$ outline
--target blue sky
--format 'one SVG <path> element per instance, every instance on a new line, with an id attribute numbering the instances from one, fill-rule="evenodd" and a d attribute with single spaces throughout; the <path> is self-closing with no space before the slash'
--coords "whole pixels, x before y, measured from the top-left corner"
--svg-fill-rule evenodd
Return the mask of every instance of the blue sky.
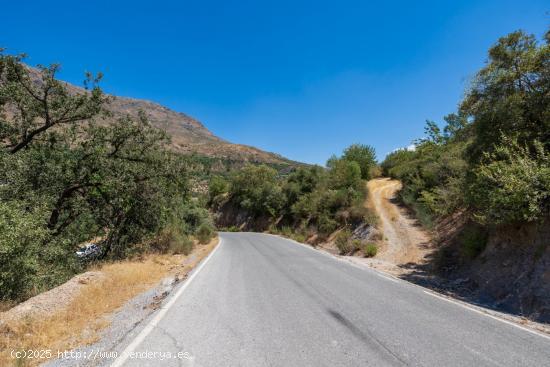
<path id="1" fill-rule="evenodd" d="M 103 87 L 108 93 L 152 100 L 196 117 L 217 135 L 230 141 L 252 145 L 304 162 L 323 164 L 329 156 L 356 142 L 371 144 L 376 148 L 379 158 L 421 136 L 426 118 L 438 121 L 446 114 L 454 111 L 470 79 L 486 60 L 486 51 L 499 37 L 517 29 L 523 29 L 540 37 L 550 24 L 550 4 L 545 1 L 344 1 L 149 1 L 12 1 L 2 4 L 3 17 L 0 23 L 0 45 L 12 52 L 27 52 L 30 64 L 59 62 L 64 66 L 60 78 L 79 84 L 85 70 L 105 73 Z"/>

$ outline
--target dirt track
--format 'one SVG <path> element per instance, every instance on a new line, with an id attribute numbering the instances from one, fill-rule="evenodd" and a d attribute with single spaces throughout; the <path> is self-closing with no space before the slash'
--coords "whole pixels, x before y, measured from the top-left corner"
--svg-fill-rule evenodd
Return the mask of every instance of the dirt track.
<path id="1" fill-rule="evenodd" d="M 384 234 L 386 246 L 382 248 L 377 258 L 398 265 L 413 263 L 416 264 L 421 263 L 427 254 L 430 253 L 430 236 L 419 225 L 416 220 L 410 217 L 407 213 L 405 209 L 400 207 L 395 200 L 396 194 L 401 189 L 401 183 L 396 180 L 392 180 L 388 178 L 383 178 L 379 179 L 374 179 L 368 182 L 369 196 L 369 204 L 376 212 L 380 219 L 380 229 Z"/>

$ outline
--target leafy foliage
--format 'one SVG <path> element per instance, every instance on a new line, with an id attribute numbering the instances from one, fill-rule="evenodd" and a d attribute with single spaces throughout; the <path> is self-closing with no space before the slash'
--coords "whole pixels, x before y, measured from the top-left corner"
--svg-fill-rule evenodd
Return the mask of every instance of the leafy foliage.
<path id="1" fill-rule="evenodd" d="M 338 233 L 335 240 L 335 244 L 338 249 L 340 252 L 340 254 L 347 254 L 351 252 L 354 248 L 352 241 L 352 234 L 350 230 L 349 229 L 345 229 Z"/>
<path id="2" fill-rule="evenodd" d="M 459 112 L 445 117 L 446 124 L 442 130 L 435 122 L 427 122 L 426 137 L 416 143 L 415 150 L 400 150 L 388 155 L 382 165 L 383 173 L 402 180 L 404 185 L 401 195 L 403 201 L 412 207 L 423 222 L 429 225 L 436 219 L 461 209 L 467 209 L 480 224 L 487 225 L 539 221 L 550 214 L 549 162 L 550 138 L 550 50 L 548 35 L 544 44 L 539 44 L 533 36 L 518 31 L 501 38 L 489 51 L 488 63 L 478 73 L 460 106 Z"/>
<path id="3" fill-rule="evenodd" d="M 277 171 L 264 165 L 249 165 L 233 174 L 231 178 L 231 191 L 232 197 L 240 206 L 256 215 L 266 214 L 272 217 L 276 216 L 284 203 L 284 199 L 281 186 L 277 183 Z"/>
<path id="4" fill-rule="evenodd" d="M 221 196 L 227 202 L 255 217 L 270 217 L 272 222 L 276 221 L 281 228 L 296 228 L 301 236 L 307 237 L 307 233 L 317 233 L 324 238 L 341 226 L 357 225 L 366 221 L 373 221 L 373 215 L 363 205 L 366 194 L 366 189 L 360 165 L 356 160 L 332 157 L 327 164 L 327 169 L 318 166 L 298 167 L 285 176 L 278 175 L 276 171 L 266 166 L 248 166 L 230 176 L 228 185 L 222 178 L 213 178 L 210 183 L 209 195 L 211 207 L 216 207 Z M 355 145 L 345 151 L 352 151 L 363 146 Z M 271 228 L 277 233 L 277 228 Z"/>
<path id="5" fill-rule="evenodd" d="M 367 243 L 364 247 L 363 251 L 365 255 L 365 257 L 373 257 L 377 255 L 378 249 L 377 245 L 374 243 Z"/>
<path id="6" fill-rule="evenodd" d="M 101 78 L 88 75 L 84 90 L 74 90 L 56 79 L 57 66 L 30 68 L 23 64 L 21 57 L 0 54 L 0 298 L 22 299 L 41 289 L 53 286 L 71 276 L 81 265 L 75 259 L 74 251 L 82 242 L 101 237 L 102 257 L 121 258 L 142 250 L 141 244 L 149 242 L 165 250 L 188 253 L 192 244 L 188 236 L 206 227 L 213 228 L 207 211 L 191 201 L 187 173 L 190 160 L 165 150 L 169 139 L 164 132 L 151 126 L 143 114 L 136 119 L 125 117 L 108 124 L 103 121 L 107 114 L 103 106 L 109 102 L 97 84 Z"/>
<path id="7" fill-rule="evenodd" d="M 360 144 L 353 144 L 344 150 L 342 157 L 342 161 L 343 160 L 351 162 L 356 162 L 360 169 L 362 179 L 368 180 L 373 177 L 371 176 L 373 167 L 377 166 L 375 150 L 372 146 Z"/>
<path id="8" fill-rule="evenodd" d="M 550 153 L 544 150 L 543 144 L 537 141 L 533 141 L 534 153 L 530 152 L 528 148 L 520 146 L 516 140 L 503 138 L 503 145 L 496 146 L 492 152 L 484 154 L 480 164 L 472 173 L 473 177 L 471 181 L 471 201 L 476 203 L 478 207 L 476 218 L 482 223 L 508 223 L 533 221 L 546 215 L 550 209 Z"/>

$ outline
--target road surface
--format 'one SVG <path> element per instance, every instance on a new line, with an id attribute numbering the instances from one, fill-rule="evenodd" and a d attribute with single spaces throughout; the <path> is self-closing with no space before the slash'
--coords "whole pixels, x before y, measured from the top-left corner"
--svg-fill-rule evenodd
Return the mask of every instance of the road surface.
<path id="1" fill-rule="evenodd" d="M 296 243 L 270 235 L 250 233 L 221 233 L 221 243 L 211 256 L 166 302 L 154 318 L 147 321 L 120 345 L 127 357 L 115 360 L 115 366 L 359 366 L 550 366 L 550 339 L 429 294 L 420 287 L 385 276 L 370 269 L 357 267 Z M 158 360 L 168 356 L 167 352 L 180 355 L 174 359 Z"/>

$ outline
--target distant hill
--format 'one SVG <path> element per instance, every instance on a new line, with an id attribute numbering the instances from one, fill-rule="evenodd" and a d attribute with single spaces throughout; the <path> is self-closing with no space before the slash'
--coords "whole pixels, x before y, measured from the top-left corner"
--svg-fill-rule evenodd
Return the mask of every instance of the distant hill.
<path id="1" fill-rule="evenodd" d="M 171 145 L 174 150 L 183 153 L 194 153 L 209 157 L 230 159 L 236 161 L 253 162 L 275 164 L 292 164 L 293 162 L 277 154 L 264 151 L 254 147 L 231 143 L 216 136 L 211 132 L 199 121 L 183 113 L 174 111 L 159 104 L 143 100 L 114 96 L 107 108 L 113 113 L 114 117 L 126 115 L 137 117 L 139 111 L 143 110 L 153 125 L 166 131 L 171 135 L 172 139 Z"/>
<path id="2" fill-rule="evenodd" d="M 186 154 L 195 154 L 207 157 L 225 159 L 236 162 L 264 163 L 278 165 L 290 165 L 301 164 L 287 159 L 275 153 L 267 152 L 251 146 L 230 143 L 216 136 L 211 132 L 199 121 L 183 113 L 174 111 L 157 103 L 150 101 L 110 95 L 110 102 L 106 107 L 113 115 L 113 119 L 127 115 L 137 117 L 140 111 L 144 112 L 153 126 L 163 129 L 171 135 L 171 149 Z M 40 82 L 39 71 L 29 66 L 30 75 L 36 82 Z M 69 90 L 75 93 L 83 93 L 82 88 L 66 83 Z"/>

